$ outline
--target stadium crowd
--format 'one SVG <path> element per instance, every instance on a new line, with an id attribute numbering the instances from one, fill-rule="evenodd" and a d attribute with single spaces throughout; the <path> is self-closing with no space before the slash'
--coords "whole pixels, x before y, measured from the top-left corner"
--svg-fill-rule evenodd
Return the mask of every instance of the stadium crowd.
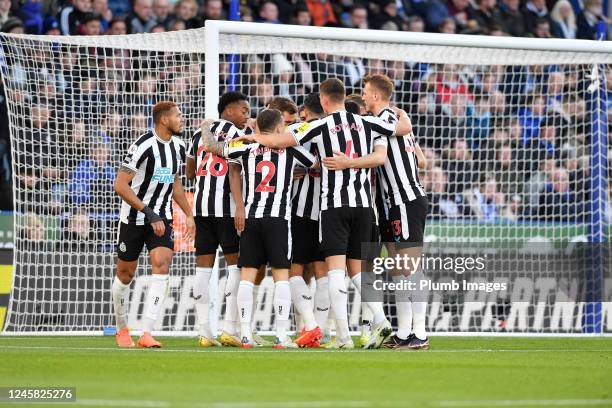
<path id="1" fill-rule="evenodd" d="M 590 150 L 590 119 L 587 107 L 588 66 L 463 66 L 352 58 L 319 54 L 268 54 L 243 56 L 239 62 L 237 89 L 249 95 L 253 116 L 275 95 L 289 96 L 300 106 L 306 94 L 317 91 L 319 82 L 333 76 L 341 78 L 350 92 L 360 93 L 365 74 L 386 73 L 395 83 L 394 103 L 410 113 L 416 137 L 428 159 L 420 178 L 431 201 L 430 218 L 437 220 L 465 219 L 486 222 L 587 222 L 591 205 L 589 164 Z M 20 154 L 16 177 L 18 201 L 30 203 L 23 234 L 31 239 L 46 239 L 40 215 L 58 215 L 66 242 L 114 241 L 98 234 L 111 234 L 114 227 L 99 227 L 111 219 L 114 226 L 119 205 L 112 190 L 117 166 L 130 142 L 150 126 L 152 105 L 160 98 L 176 99 L 188 119 L 187 129 L 192 132 L 204 118 L 201 107 L 204 101 L 203 62 L 196 56 L 164 58 L 163 54 L 131 53 L 103 48 L 94 54 L 77 47 L 67 47 L 52 57 L 34 49 L 28 70 L 10 57 L 24 51 L 7 52 L 12 84 L 8 87 L 0 80 L 0 209 L 12 210 L 12 195 L 8 111 L 5 89 L 16 89 L 12 97 L 23 101 L 28 110 L 16 119 Z M 348 0 L 333 2 L 311 0 L 304 2 L 277 1 L 243 2 L 241 14 L 244 21 L 455 33 L 575 38 L 594 38 L 593 24 L 598 20 L 609 22 L 603 15 L 601 0 L 586 0 L 576 9 L 566 0 L 551 2 L 533 0 L 521 5 L 517 0 L 471 2 L 463 0 L 390 1 L 359 3 Z M 130 10 L 126 1 L 76 0 L 64 5 L 29 0 L 19 3 L 0 0 L 0 24 L 4 32 L 46 34 L 84 35 L 156 32 L 202 27 L 204 19 L 226 19 L 227 5 L 218 0 L 200 4 L 193 0 L 136 0 Z M 230 62 L 221 58 L 221 93 L 231 89 Z M 612 224 L 612 204 L 609 193 L 605 204 L 607 221 Z M 608 69 L 605 80 L 608 90 L 612 89 L 612 70 Z M 608 91 L 608 115 L 612 119 L 612 91 Z"/>

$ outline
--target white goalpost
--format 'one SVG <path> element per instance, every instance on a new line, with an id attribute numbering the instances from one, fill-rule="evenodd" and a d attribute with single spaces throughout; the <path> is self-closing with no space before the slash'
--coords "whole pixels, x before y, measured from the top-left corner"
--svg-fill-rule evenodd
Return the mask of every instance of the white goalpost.
<path id="1" fill-rule="evenodd" d="M 110 288 L 115 271 L 115 242 L 119 203 L 110 183 L 130 143 L 150 126 L 150 110 L 157 100 L 176 100 L 186 119 L 185 141 L 206 117 L 217 117 L 219 95 L 233 89 L 247 94 L 254 114 L 273 96 L 288 96 L 299 104 L 326 78 L 340 77 L 350 93 L 360 93 L 363 76 L 369 73 L 386 73 L 395 84 L 393 103 L 409 112 L 416 137 L 428 160 L 428 166 L 420 175 L 431 201 L 426 237 L 425 255 L 455 258 L 463 253 L 490 253 L 488 269 L 470 277 L 481 283 L 496 278 L 510 284 L 507 292 L 462 291 L 429 294 L 427 329 L 434 335 L 606 335 L 612 333 L 612 278 L 607 247 L 612 216 L 608 176 L 608 120 L 612 115 L 607 96 L 612 83 L 612 42 L 433 34 L 213 21 L 207 21 L 204 29 L 122 36 L 49 37 L 0 33 L 0 71 L 9 107 L 14 198 L 14 280 L 3 335 L 98 335 L 114 324 Z M 171 269 L 170 292 L 156 329 L 166 335 L 193 335 L 195 301 L 192 296 L 195 267 L 194 249 L 184 238 L 184 221 L 178 208 L 175 212 L 175 256 Z M 131 292 L 129 327 L 139 330 L 150 272 L 144 253 Z M 271 277 L 262 282 L 255 322 L 263 334 L 273 329 Z M 224 260 L 219 259 L 215 320 L 223 310 Z M 353 331 L 360 326 L 360 297 L 352 292 L 348 319 Z M 424 271 L 438 281 L 449 280 L 448 271 L 436 266 Z M 386 297 L 387 313 L 395 319 L 394 299 Z"/>

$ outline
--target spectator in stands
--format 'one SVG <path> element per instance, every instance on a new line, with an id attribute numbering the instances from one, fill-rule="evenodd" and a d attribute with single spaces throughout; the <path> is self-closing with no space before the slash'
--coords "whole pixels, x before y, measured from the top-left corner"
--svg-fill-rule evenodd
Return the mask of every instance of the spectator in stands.
<path id="1" fill-rule="evenodd" d="M 130 34 L 141 33 L 148 33 L 157 23 L 154 17 L 152 8 L 153 0 L 134 0 L 133 13 L 128 19 L 128 29 Z M 85 1 L 83 0 L 74 0 L 77 1 Z M 181 0 L 185 2 L 189 0 Z"/>
<path id="2" fill-rule="evenodd" d="M 161 24 L 158 24 L 151 28 L 150 33 L 159 33 L 166 32 L 166 30 L 165 26 Z"/>
<path id="3" fill-rule="evenodd" d="M 458 138 L 452 142 L 447 150 L 447 159 L 443 164 L 443 168 L 449 176 L 450 187 L 448 191 L 452 194 L 458 194 L 471 188 L 478 179 L 478 176 L 474 162 L 466 140 L 462 138 Z"/>
<path id="4" fill-rule="evenodd" d="M 450 15 L 445 1 L 441 0 L 430 0 L 427 4 L 425 15 L 426 26 L 428 30 L 433 32 L 437 31 L 440 26 Z"/>
<path id="5" fill-rule="evenodd" d="M 71 5 L 62 10 L 59 16 L 62 35 L 75 35 L 79 33 L 79 27 L 84 16 L 92 11 L 92 5 L 91 0 L 72 0 Z"/>
<path id="6" fill-rule="evenodd" d="M 90 217 L 87 212 L 81 208 L 77 208 L 70 216 L 67 222 L 66 228 L 63 231 L 62 236 L 62 240 L 58 242 L 61 250 L 72 252 L 87 252 L 93 250 L 95 236 Z"/>
<path id="7" fill-rule="evenodd" d="M 79 31 L 84 35 L 101 35 L 103 31 L 102 26 L 102 21 L 99 15 L 91 13 L 87 13 L 83 18 Z"/>
<path id="8" fill-rule="evenodd" d="M 37 214 L 29 212 L 25 215 L 24 220 L 24 226 L 20 233 L 20 238 L 26 240 L 28 245 L 42 245 L 45 240 L 45 232 L 44 225 L 41 218 Z"/>
<path id="9" fill-rule="evenodd" d="M 324 26 L 328 24 L 337 25 L 338 21 L 335 15 L 330 1 L 326 0 L 306 0 L 306 5 L 312 17 L 315 26 Z"/>
<path id="10" fill-rule="evenodd" d="M 544 39 L 553 38 L 553 34 L 551 32 L 551 21 L 546 18 L 537 18 L 535 22 L 532 33 L 535 38 L 542 38 Z"/>
<path id="11" fill-rule="evenodd" d="M 176 3 L 175 10 L 175 14 L 176 18 L 181 20 L 185 22 L 186 29 L 198 28 L 203 26 L 203 20 L 201 16 L 198 16 L 198 5 L 196 0 L 180 0 Z"/>
<path id="12" fill-rule="evenodd" d="M 524 196 L 526 200 L 524 204 L 524 214 L 527 216 L 537 216 L 538 212 L 538 208 L 540 201 L 540 196 L 552 178 L 552 174 L 556 168 L 556 160 L 552 157 L 545 157 L 542 161 L 532 164 L 525 162 L 527 155 L 524 157 L 518 157 L 517 161 L 527 180 L 524 187 Z M 536 171 L 532 173 L 531 169 L 535 164 Z"/>
<path id="13" fill-rule="evenodd" d="M 518 112 L 518 116 L 520 124 L 523 130 L 522 142 L 524 146 L 530 144 L 531 140 L 538 136 L 540 125 L 546 111 L 546 102 L 544 97 L 540 92 L 535 92 L 528 97 L 526 103 L 527 106 L 520 108 Z"/>
<path id="14" fill-rule="evenodd" d="M 467 133 L 469 146 L 472 151 L 479 149 L 482 143 L 486 143 L 489 136 L 489 131 L 491 123 L 490 98 L 485 94 L 477 94 L 474 98 L 473 104 L 468 105 L 467 112 L 467 120 L 466 125 L 468 129 Z"/>
<path id="15" fill-rule="evenodd" d="M 312 25 L 312 18 L 309 11 L 308 10 L 305 6 L 301 7 L 297 7 L 295 10 L 292 22 L 292 24 L 300 25 L 304 26 L 308 26 Z"/>
<path id="16" fill-rule="evenodd" d="M 59 167 L 63 169 L 69 173 L 76 164 L 77 162 L 77 158 L 82 158 L 88 153 L 86 145 L 88 137 L 88 130 L 85 121 L 81 120 L 75 120 L 67 125 L 65 131 L 60 134 L 60 139 L 58 144 L 59 158 Z"/>
<path id="17" fill-rule="evenodd" d="M 283 96 L 291 98 L 295 95 L 303 95 L 303 86 L 295 81 L 293 65 L 289 61 L 285 55 L 281 54 L 274 54 L 272 57 L 272 74 L 275 74 L 276 80 L 274 94 L 278 96 Z"/>
<path id="18" fill-rule="evenodd" d="M 470 20 L 469 11 L 469 0 L 451 0 L 448 4 L 448 9 L 450 17 L 455 21 L 456 25 L 460 31 L 467 28 Z"/>
<path id="19" fill-rule="evenodd" d="M 207 0 L 204 9 L 204 20 L 220 20 L 224 19 L 223 4 L 221 0 Z"/>
<path id="20" fill-rule="evenodd" d="M 550 18 L 548 10 L 546 4 L 546 0 L 530 0 L 526 2 L 525 6 L 522 11 L 525 19 L 525 26 L 532 30 L 536 27 L 536 23 L 538 19 L 543 18 L 547 20 Z"/>
<path id="21" fill-rule="evenodd" d="M 0 0 L 0 27 L 2 27 L 10 17 L 11 5 L 11 0 Z"/>
<path id="22" fill-rule="evenodd" d="M 500 7 L 501 15 L 507 32 L 512 36 L 520 37 L 525 35 L 527 31 L 524 16 L 520 9 L 520 0 L 502 0 L 502 3 Z"/>
<path id="23" fill-rule="evenodd" d="M 372 27 L 374 28 L 378 27 L 383 30 L 398 31 L 403 30 L 405 21 L 398 15 L 397 3 L 393 0 L 383 0 L 381 4 L 382 4 L 382 9 L 380 13 L 372 19 Z"/>
<path id="24" fill-rule="evenodd" d="M 107 32 L 107 34 L 112 35 L 123 35 L 127 34 L 127 24 L 125 20 L 120 17 L 116 17 L 111 20 L 109 24 L 109 28 Z"/>
<path id="25" fill-rule="evenodd" d="M 442 67 L 441 72 L 437 74 L 435 89 L 440 103 L 445 104 L 449 103 L 452 95 L 456 94 L 465 95 L 471 98 L 468 86 L 459 75 L 457 65 L 451 64 L 447 64 Z"/>
<path id="26" fill-rule="evenodd" d="M 116 175 L 115 167 L 110 160 L 110 151 L 109 146 L 100 141 L 95 142 L 90 151 L 90 155 L 79 162 L 70 177 L 69 190 L 71 202 L 83 208 L 89 208 L 94 211 L 106 208 L 112 203 L 104 201 L 112 199 L 113 186 Z"/>
<path id="27" fill-rule="evenodd" d="M 158 25 L 162 25 L 163 27 L 167 29 L 174 17 L 171 13 L 171 6 L 169 0 L 153 0 L 153 11 L 154 17 Z"/>
<path id="28" fill-rule="evenodd" d="M 498 190 L 497 182 L 493 174 L 489 174 L 479 186 L 466 191 L 463 194 L 464 200 L 470 211 L 473 216 L 480 221 L 489 222 L 496 221 L 503 216 L 506 210 L 505 195 Z"/>
<path id="29" fill-rule="evenodd" d="M 258 22 L 277 24 L 281 23 L 279 19 L 279 12 L 278 7 L 274 1 L 270 0 L 265 0 L 261 5 L 259 11 L 259 17 Z"/>
<path id="30" fill-rule="evenodd" d="M 494 90 L 490 95 L 490 105 L 492 118 L 493 120 L 498 119 L 502 119 L 506 117 L 508 113 L 507 108 L 505 96 L 500 90 Z"/>
<path id="31" fill-rule="evenodd" d="M 412 16 L 407 19 L 407 24 L 406 31 L 415 32 L 424 32 L 425 30 L 425 23 L 423 19 L 419 16 Z"/>
<path id="32" fill-rule="evenodd" d="M 496 0 L 476 0 L 476 7 L 470 10 L 470 18 L 476 21 L 481 29 L 485 29 L 493 25 L 504 26 L 504 22 L 503 17 L 500 12 L 496 5 Z"/>
<path id="33" fill-rule="evenodd" d="M 455 219 L 462 216 L 461 208 L 454 195 L 448 193 L 448 178 L 442 167 L 434 166 L 424 174 L 423 180 L 423 184 L 429 196 L 430 208 L 428 213 L 428 217 L 434 219 Z"/>
<path id="34" fill-rule="evenodd" d="M 456 32 L 456 26 L 455 22 L 456 21 L 451 18 L 446 18 L 440 25 L 438 29 L 439 33 L 451 34 L 455 34 Z"/>
<path id="35" fill-rule="evenodd" d="M 587 173 L 583 169 L 578 156 L 578 152 L 576 148 L 568 144 L 563 146 L 561 155 L 562 159 L 562 165 L 568 172 L 570 183 L 570 190 L 572 193 L 575 200 L 586 203 L 590 201 L 590 180 Z M 588 164 L 586 168 L 588 170 Z"/>
<path id="36" fill-rule="evenodd" d="M 251 98 L 250 106 L 257 111 L 263 109 L 267 104 L 274 96 L 274 86 L 268 78 L 262 78 L 255 84 L 254 88 L 254 92 L 248 94 Z"/>
<path id="37" fill-rule="evenodd" d="M 576 200 L 570 189 L 570 182 L 568 173 L 566 169 L 558 167 L 552 173 L 551 183 L 548 184 L 540 196 L 539 219 L 543 221 L 564 222 L 582 222 L 584 218 L 585 203 Z"/>
<path id="38" fill-rule="evenodd" d="M 576 17 L 571 4 L 568 0 L 558 0 L 555 4 L 550 14 L 551 19 L 555 24 L 559 31 L 555 33 L 556 38 L 575 39 L 577 31 Z"/>
<path id="39" fill-rule="evenodd" d="M 524 173 L 517 162 L 517 158 L 514 153 L 512 145 L 508 143 L 504 143 L 497 148 L 494 173 L 500 191 L 508 197 L 522 193 L 525 182 Z"/>
<path id="40" fill-rule="evenodd" d="M 349 28 L 367 29 L 369 28 L 368 19 L 368 10 L 366 6 L 362 3 L 357 3 L 350 8 L 349 18 L 345 25 Z"/>
<path id="41" fill-rule="evenodd" d="M 102 28 L 102 32 L 106 32 L 108 30 L 110 22 L 113 18 L 112 12 L 108 6 L 108 0 L 93 0 L 92 7 L 94 13 L 101 17 L 100 18 Z"/>
<path id="42" fill-rule="evenodd" d="M 21 20 L 16 17 L 9 17 L 7 21 L 3 24 L 2 28 L 2 32 L 6 33 L 15 34 L 24 34 L 25 32 L 25 27 Z"/>
<path id="43" fill-rule="evenodd" d="M 168 31 L 180 31 L 185 30 L 187 29 L 187 25 L 185 21 L 181 19 L 175 18 L 170 24 Z"/>
<path id="44" fill-rule="evenodd" d="M 610 20 L 603 14 L 603 5 L 602 0 L 584 0 L 584 12 L 578 16 L 577 25 L 577 32 L 576 34 L 577 38 L 582 39 L 597 40 L 597 23 L 601 21 L 605 22 L 606 24 L 610 24 Z"/>
<path id="45" fill-rule="evenodd" d="M 39 35 L 43 33 L 43 17 L 42 12 L 43 4 L 38 0 L 26 0 L 19 3 L 20 4 L 15 13 L 15 14 L 24 24 L 26 33 Z"/>
<path id="46" fill-rule="evenodd" d="M 549 72 L 548 76 L 546 89 L 547 101 L 547 110 L 550 111 L 556 112 L 560 114 L 565 115 L 563 104 L 563 93 L 565 85 L 565 74 L 561 71 L 556 70 Z"/>
<path id="47" fill-rule="evenodd" d="M 43 24 L 43 34 L 51 36 L 51 35 L 56 36 L 62 35 L 61 34 L 60 25 L 56 18 L 52 16 L 48 16 L 44 19 Z"/>
<path id="48" fill-rule="evenodd" d="M 250 8 L 245 6 L 241 6 L 240 9 L 240 15 L 241 21 L 248 22 L 254 22 L 253 12 Z M 310 19 L 310 15 L 308 12 L 308 16 Z"/>

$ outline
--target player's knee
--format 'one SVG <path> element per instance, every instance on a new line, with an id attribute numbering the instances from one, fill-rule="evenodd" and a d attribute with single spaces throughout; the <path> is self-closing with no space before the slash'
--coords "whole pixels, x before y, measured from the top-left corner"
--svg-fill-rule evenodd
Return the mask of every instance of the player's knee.
<path id="1" fill-rule="evenodd" d="M 124 284 L 130 284 L 133 279 L 135 275 L 135 270 L 127 266 L 123 266 L 119 265 L 117 268 L 117 276 L 120 281 Z"/>
<path id="2" fill-rule="evenodd" d="M 163 259 L 159 259 L 152 263 L 152 268 L 154 273 L 157 274 L 168 274 L 169 272 L 170 264 L 170 260 Z"/>

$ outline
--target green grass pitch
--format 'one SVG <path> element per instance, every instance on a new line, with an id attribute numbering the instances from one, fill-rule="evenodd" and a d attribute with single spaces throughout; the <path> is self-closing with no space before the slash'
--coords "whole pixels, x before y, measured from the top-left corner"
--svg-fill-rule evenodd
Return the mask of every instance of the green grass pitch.
<path id="1" fill-rule="evenodd" d="M 75 337 L 0 337 L 0 386 L 71 386 L 77 388 L 77 402 L 63 405 L 56 404 L 44 406 L 86 406 L 168 408 L 172 407 L 219 408 L 305 408 L 452 407 L 612 406 L 612 338 L 461 338 L 431 337 L 432 350 L 424 352 L 377 350 L 332 351 L 318 350 L 230 349 L 224 348 L 198 349 L 193 338 L 163 338 L 164 349 L 158 350 L 117 350 L 112 337 L 79 338 Z M 11 406 L 43 406 L 39 405 L 11 404 Z"/>

